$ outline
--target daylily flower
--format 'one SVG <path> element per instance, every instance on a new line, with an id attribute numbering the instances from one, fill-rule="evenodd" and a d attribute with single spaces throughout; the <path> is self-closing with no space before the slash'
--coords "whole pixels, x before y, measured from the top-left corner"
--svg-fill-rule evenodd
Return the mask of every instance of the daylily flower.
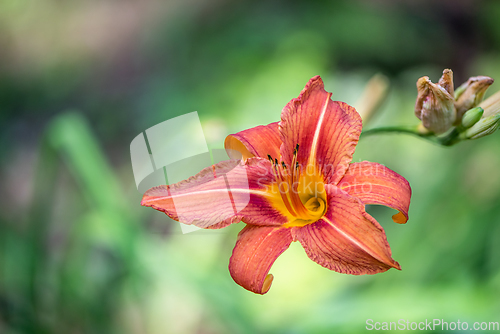
<path id="1" fill-rule="evenodd" d="M 399 210 L 392 218 L 397 223 L 407 222 L 411 191 L 409 184 L 402 176 L 380 164 L 368 162 L 350 163 L 362 128 L 361 118 L 354 108 L 345 103 L 331 101 L 331 93 L 325 92 L 322 79 L 317 75 L 309 81 L 297 99 L 292 99 L 283 109 L 280 122 L 253 128 L 228 136 L 224 143 L 231 159 L 209 167 L 189 179 L 173 185 L 155 187 L 145 193 L 141 204 L 154 208 L 185 224 L 192 224 L 204 228 L 220 228 L 242 221 L 247 224 L 240 232 L 229 263 L 229 270 L 236 283 L 253 292 L 264 295 L 269 289 L 274 276 L 268 273 L 276 258 L 288 248 L 292 241 L 300 241 L 308 257 L 322 266 L 338 272 L 357 275 L 381 273 L 391 268 L 400 269 L 400 264 L 391 258 L 391 251 L 383 229 L 376 220 L 365 211 L 365 204 L 380 204 Z"/>

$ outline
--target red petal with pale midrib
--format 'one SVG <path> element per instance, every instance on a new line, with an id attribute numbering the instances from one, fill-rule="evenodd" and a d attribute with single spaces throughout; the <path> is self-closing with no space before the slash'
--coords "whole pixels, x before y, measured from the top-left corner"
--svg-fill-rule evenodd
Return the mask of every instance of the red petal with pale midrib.
<path id="1" fill-rule="evenodd" d="M 373 274 L 386 271 L 391 268 L 401 269 L 399 264 L 391 258 L 391 251 L 384 230 L 375 219 L 365 212 L 363 203 L 335 186 L 327 185 L 326 189 L 328 198 L 328 210 L 324 217 L 315 223 L 295 229 L 294 234 L 296 239 L 300 242 L 311 259 L 322 266 L 340 273 L 359 275 L 364 274 Z"/>
<path id="2" fill-rule="evenodd" d="M 268 155 L 279 159 L 279 155 L 281 143 L 280 135 L 278 127 L 278 121 L 267 125 L 263 125 L 248 129 L 226 137 L 224 145 L 228 154 L 232 158 L 237 158 L 232 151 L 237 151 L 241 153 L 244 159 L 255 156 L 267 159 Z"/>
<path id="3" fill-rule="evenodd" d="M 358 198 L 365 204 L 376 204 L 388 206 L 399 211 L 399 213 L 393 216 L 393 220 L 397 223 L 406 223 L 408 219 L 408 211 L 410 203 L 411 193 L 411 188 L 407 180 L 399 174 L 380 164 L 364 161 L 365 162 L 352 163 L 349 167 L 346 173 L 338 185 L 342 189 L 349 193 L 349 194 Z"/>
<path id="4" fill-rule="evenodd" d="M 170 186 L 162 186 L 151 188 L 144 194 L 141 205 L 150 207 L 166 213 L 170 217 L 185 224 L 205 228 L 221 228 L 241 220 L 248 224 L 263 225 L 279 225 L 287 222 L 287 218 L 274 208 L 266 198 L 266 188 L 274 179 L 269 161 L 259 158 L 251 158 L 244 164 L 237 160 L 229 160 L 204 169 L 193 177 Z"/>
<path id="5" fill-rule="evenodd" d="M 238 239 L 230 259 L 229 268 L 230 274 L 237 283 L 246 289 L 259 294 L 264 294 L 269 290 L 272 277 L 270 277 L 266 283 L 266 278 L 272 265 L 280 254 L 282 254 L 289 246 L 292 241 L 290 229 L 281 227 L 257 226 L 247 225 L 238 235 Z"/>
<path id="6" fill-rule="evenodd" d="M 292 162 L 294 149 L 299 144 L 297 160 L 300 165 L 305 166 L 310 162 L 319 167 L 325 177 L 325 182 L 335 184 L 342 178 L 351 160 L 361 132 L 362 126 L 361 118 L 354 108 L 342 102 L 334 102 L 330 99 L 331 93 L 325 92 L 323 81 L 317 76 L 311 79 L 299 96 L 288 103 L 283 110 L 281 116 L 280 129 L 282 142 L 281 151 L 282 158 L 288 166 Z"/>

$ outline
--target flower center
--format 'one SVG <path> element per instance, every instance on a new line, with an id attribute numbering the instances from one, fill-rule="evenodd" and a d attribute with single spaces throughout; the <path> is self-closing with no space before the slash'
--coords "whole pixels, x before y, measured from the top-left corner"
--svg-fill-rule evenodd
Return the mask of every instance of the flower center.
<path id="1" fill-rule="evenodd" d="M 273 165 L 273 171 L 275 176 L 276 182 L 271 185 L 270 191 L 278 196 L 273 196 L 273 205 L 283 214 L 288 218 L 288 223 L 284 224 L 285 227 L 302 226 L 313 223 L 318 220 L 325 214 L 327 207 L 326 193 L 324 187 L 323 177 L 316 166 L 312 165 L 302 166 L 298 164 L 297 160 L 298 144 L 295 149 L 291 166 L 287 166 L 284 162 L 278 163 L 278 160 L 268 156 Z"/>

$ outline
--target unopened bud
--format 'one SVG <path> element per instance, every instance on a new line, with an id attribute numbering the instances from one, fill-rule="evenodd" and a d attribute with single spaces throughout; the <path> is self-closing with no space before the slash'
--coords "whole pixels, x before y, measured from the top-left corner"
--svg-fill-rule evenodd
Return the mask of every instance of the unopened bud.
<path id="1" fill-rule="evenodd" d="M 488 88 L 494 81 L 492 78 L 485 76 L 470 77 L 467 82 L 463 83 L 455 92 L 455 105 L 457 113 L 457 121 L 462 118 L 463 114 L 468 110 L 478 105 L 483 99 L 485 93 Z"/>
<path id="2" fill-rule="evenodd" d="M 499 91 L 494 94 L 486 99 L 482 102 L 478 105 L 484 109 L 484 113 L 483 117 L 486 117 L 500 113 L 500 91 Z"/>
<path id="3" fill-rule="evenodd" d="M 437 84 L 432 83 L 427 76 L 421 77 L 417 82 L 418 95 L 415 107 L 415 114 L 422 122 L 424 127 L 436 134 L 441 134 L 450 129 L 456 118 L 456 113 L 454 103 L 453 73 L 450 69 L 445 69 L 442 76 Z"/>
<path id="4" fill-rule="evenodd" d="M 490 134 L 494 132 L 499 128 L 500 124 L 500 114 L 496 114 L 485 118 L 480 119 L 479 121 L 470 128 L 461 133 L 460 136 L 463 139 L 475 139 L 483 137 Z"/>
<path id="5" fill-rule="evenodd" d="M 480 107 L 476 107 L 465 112 L 465 113 L 461 121 L 461 124 L 464 129 L 467 129 L 471 127 L 478 122 L 481 118 L 484 112 L 484 110 Z"/>

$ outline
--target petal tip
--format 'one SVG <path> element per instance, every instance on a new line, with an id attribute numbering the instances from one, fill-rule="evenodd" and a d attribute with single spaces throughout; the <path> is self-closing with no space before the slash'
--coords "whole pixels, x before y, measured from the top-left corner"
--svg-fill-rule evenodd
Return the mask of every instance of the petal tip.
<path id="1" fill-rule="evenodd" d="M 295 104 L 299 104 L 303 102 L 309 94 L 317 88 L 324 92 L 324 83 L 319 74 L 310 79 L 302 90 L 298 97 L 293 99 L 286 105 L 284 109 L 286 109 L 291 106 Z"/>
<path id="2" fill-rule="evenodd" d="M 323 84 L 323 81 L 320 75 L 316 75 L 312 77 L 306 85 L 305 87 L 307 88 L 310 85 L 314 82 L 317 82 Z"/>
<path id="3" fill-rule="evenodd" d="M 392 216 L 393 221 L 396 223 L 401 224 L 405 224 L 408 220 L 408 219 L 403 213 L 399 212 Z"/>
<path id="4" fill-rule="evenodd" d="M 400 264 L 396 261 L 395 260 L 392 266 L 394 268 L 400 271 L 403 269 L 401 268 Z"/>
<path id="5" fill-rule="evenodd" d="M 268 274 L 265 279 L 262 287 L 261 294 L 266 294 L 269 290 L 272 284 L 274 277 L 272 274 Z"/>
<path id="6" fill-rule="evenodd" d="M 150 207 L 152 205 L 148 203 L 148 201 L 149 195 L 148 197 L 145 193 L 142 198 L 140 204 L 142 206 Z"/>

